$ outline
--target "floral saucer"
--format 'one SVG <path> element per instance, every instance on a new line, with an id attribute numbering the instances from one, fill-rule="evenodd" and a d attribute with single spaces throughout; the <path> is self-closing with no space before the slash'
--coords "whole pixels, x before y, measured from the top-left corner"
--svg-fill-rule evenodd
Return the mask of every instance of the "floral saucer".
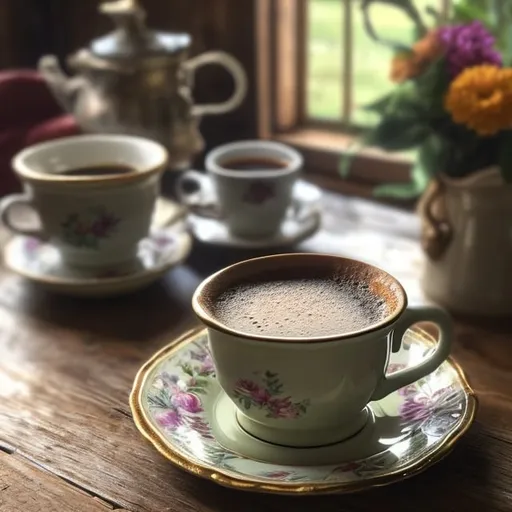
<path id="1" fill-rule="evenodd" d="M 184 260 L 189 254 L 191 247 L 191 236 L 184 230 L 183 222 L 164 228 L 154 229 L 149 237 L 140 242 L 137 261 L 131 265 L 110 270 L 80 269 L 64 265 L 56 248 L 35 238 L 23 236 L 15 236 L 4 247 L 4 262 L 12 271 L 40 285 L 49 290 L 71 296 L 82 297 L 102 297 L 119 295 L 132 292 L 147 286 L 161 277 L 172 267 Z"/>
<path id="2" fill-rule="evenodd" d="M 209 351 L 206 330 L 201 329 L 189 332 L 162 349 L 143 366 L 136 377 L 130 398 L 130 403 L 135 423 L 140 431 L 160 453 L 180 468 L 223 485 L 242 490 L 290 494 L 305 494 L 337 492 L 352 492 L 399 481 L 416 474 L 443 458 L 472 424 L 478 402 L 462 371 L 451 358 L 432 374 L 370 405 L 374 421 L 357 436 L 359 441 L 350 440 L 329 447 L 313 448 L 298 448 L 281 447 L 255 439 L 237 429 L 232 404 L 226 401 L 215 376 L 215 371 Z M 432 347 L 433 339 L 422 330 L 414 329 L 407 332 L 401 351 L 392 355 L 388 371 L 393 372 L 419 363 Z M 231 423 L 231 434 L 226 423 Z"/>
<path id="3" fill-rule="evenodd" d="M 300 212 L 296 212 L 291 209 L 283 223 L 280 232 L 272 238 L 260 239 L 249 239 L 236 237 L 230 234 L 228 229 L 221 218 L 207 216 L 191 211 L 188 216 L 188 222 L 192 233 L 199 241 L 209 244 L 239 248 L 256 249 L 261 248 L 284 247 L 296 244 L 308 238 L 320 228 L 321 214 L 320 209 L 321 193 L 319 188 L 314 185 L 300 179 L 294 186 L 294 195 L 300 208 Z M 215 203 L 212 195 L 203 195 L 200 200 L 202 204 L 209 205 L 214 209 Z M 202 207 L 207 210 L 208 206 Z"/>

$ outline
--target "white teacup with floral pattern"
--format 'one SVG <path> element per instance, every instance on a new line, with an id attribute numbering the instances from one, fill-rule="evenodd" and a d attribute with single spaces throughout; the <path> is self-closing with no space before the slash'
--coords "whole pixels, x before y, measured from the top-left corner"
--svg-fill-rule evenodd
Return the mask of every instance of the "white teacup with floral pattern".
<path id="1" fill-rule="evenodd" d="M 303 166 L 302 156 L 292 148 L 280 143 L 269 141 L 249 140 L 227 144 L 214 149 L 207 155 L 205 164 L 207 172 L 206 176 L 194 170 L 187 171 L 178 179 L 177 192 L 180 200 L 200 215 L 219 217 L 225 222 L 231 234 L 241 238 L 269 238 L 277 234 L 291 206 L 293 215 L 302 217 L 301 205 L 293 199 L 293 188 Z M 254 162 L 252 169 L 238 170 L 231 168 L 229 164 L 236 161 Z M 214 195 L 216 204 L 205 204 L 203 198 Z M 194 183 L 199 192 L 187 190 L 190 182 Z M 268 164 L 258 169 L 258 162 Z M 276 164 L 276 168 L 271 168 L 272 163 Z"/>
<path id="2" fill-rule="evenodd" d="M 208 328 L 209 342 L 220 385 L 236 406 L 239 425 L 250 434 L 265 441 L 288 446 L 319 446 L 337 442 L 353 435 L 363 428 L 371 415 L 367 405 L 431 373 L 448 357 L 452 336 L 452 323 L 447 313 L 435 307 L 408 307 L 406 293 L 398 281 L 386 272 L 365 263 L 336 256 L 316 254 L 285 254 L 248 260 L 228 267 L 207 278 L 197 289 L 193 298 L 193 310 Z M 338 277 L 362 284 L 383 301 L 385 314 L 378 322 L 355 332 L 340 332 L 334 335 L 307 338 L 269 336 L 242 332 L 219 321 L 215 314 L 216 300 L 227 290 L 240 284 L 262 281 L 307 278 L 312 275 L 324 278 Z M 386 376 L 386 371 L 391 351 L 397 352 L 400 348 L 405 331 L 418 322 L 432 322 L 437 325 L 440 334 L 438 344 L 431 355 L 416 366 Z"/>
<path id="3" fill-rule="evenodd" d="M 160 176 L 167 164 L 167 152 L 163 146 L 150 140 L 132 136 L 106 135 L 83 135 L 65 138 L 28 147 L 15 156 L 12 163 L 14 170 L 24 185 L 24 193 L 12 195 L 3 199 L 0 205 L 2 222 L 13 232 L 46 240 L 59 250 L 63 264 L 101 268 L 133 262 L 136 258 L 139 242 L 148 235 L 153 212 L 159 192 Z M 82 168 L 93 168 L 106 166 L 124 166 L 131 170 L 122 174 L 103 174 L 67 175 L 66 171 Z M 34 210 L 40 221 L 40 228 L 23 227 L 15 217 L 13 209 L 20 206 Z"/>

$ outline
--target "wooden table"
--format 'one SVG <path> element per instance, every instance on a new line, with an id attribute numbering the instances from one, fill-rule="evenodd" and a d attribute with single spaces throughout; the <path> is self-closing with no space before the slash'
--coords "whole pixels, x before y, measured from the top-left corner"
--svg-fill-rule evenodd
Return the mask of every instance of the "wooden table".
<path id="1" fill-rule="evenodd" d="M 196 246 L 187 264 L 170 271 L 165 280 L 138 294 L 110 300 L 74 300 L 48 294 L 0 268 L 0 512 L 85 512 L 114 510 L 172 512 L 203 511 L 280 512 L 284 510 L 325 512 L 430 511 L 512 511 L 512 335 L 503 322 L 482 322 L 458 319 L 454 356 L 465 369 L 481 401 L 476 423 L 447 459 L 424 473 L 402 483 L 354 495 L 315 497 L 285 497 L 244 493 L 223 488 L 180 471 L 165 460 L 138 434 L 130 416 L 128 397 L 135 374 L 143 362 L 175 336 L 196 324 L 189 302 L 194 289 L 205 275 L 231 262 L 256 254 Z M 327 196 L 324 230 L 299 248 L 304 250 L 336 252 L 371 260 L 377 259 L 404 281 L 414 300 L 420 300 L 417 283 L 419 259 L 416 218 L 410 214 L 360 201 Z M 0 243 L 9 235 L 1 230 Z"/>

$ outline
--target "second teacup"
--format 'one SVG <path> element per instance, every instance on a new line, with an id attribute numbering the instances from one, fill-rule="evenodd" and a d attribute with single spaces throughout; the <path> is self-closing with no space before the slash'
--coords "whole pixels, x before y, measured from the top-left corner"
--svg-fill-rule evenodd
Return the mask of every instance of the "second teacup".
<path id="1" fill-rule="evenodd" d="M 106 267 L 132 262 L 136 258 L 139 241 L 148 235 L 153 212 L 159 192 L 160 176 L 167 162 L 167 151 L 159 144 L 143 138 L 121 135 L 81 135 L 35 145 L 23 150 L 13 158 L 13 167 L 19 178 L 23 181 L 25 192 L 5 197 L 0 204 L 0 212 L 3 223 L 13 232 L 47 240 L 59 250 L 64 264 L 75 266 Z M 15 206 L 28 207 L 36 212 L 42 227 L 29 229 L 21 226 L 12 215 Z"/>
<path id="2" fill-rule="evenodd" d="M 434 371 L 448 357 L 452 334 L 451 320 L 443 310 L 430 307 L 408 308 L 405 291 L 397 280 L 382 270 L 362 262 L 329 255 L 313 254 L 285 254 L 249 260 L 231 266 L 206 279 L 197 289 L 193 298 L 193 310 L 208 328 L 209 342 L 220 385 L 235 405 L 240 426 L 250 434 L 265 441 L 288 446 L 318 446 L 338 442 L 353 435 L 363 428 L 370 415 L 366 406 L 370 401 L 378 400 Z M 438 324 L 440 337 L 435 351 L 416 366 L 388 375 L 386 371 L 391 351 L 398 352 L 405 331 L 414 324 L 423 321 Z"/>
<path id="3" fill-rule="evenodd" d="M 222 218 L 226 223 L 232 235 L 243 238 L 264 238 L 271 237 L 279 231 L 286 214 L 293 201 L 292 195 L 293 187 L 302 169 L 303 159 L 297 151 L 285 145 L 270 141 L 249 140 L 223 145 L 210 152 L 206 159 L 207 177 L 196 171 L 188 171 L 181 176 L 178 182 L 178 193 L 182 201 L 194 208 L 194 201 L 189 199 L 197 193 L 187 193 L 187 184 L 192 181 L 201 189 L 213 186 Z M 208 215 L 207 209 L 201 207 L 198 213 Z"/>

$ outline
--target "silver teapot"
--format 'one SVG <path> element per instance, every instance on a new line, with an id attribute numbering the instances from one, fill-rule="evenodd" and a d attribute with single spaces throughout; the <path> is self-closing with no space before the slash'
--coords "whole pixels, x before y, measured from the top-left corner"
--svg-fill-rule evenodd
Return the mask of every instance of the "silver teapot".
<path id="1" fill-rule="evenodd" d="M 144 136 L 161 142 L 169 151 L 171 169 L 181 169 L 189 166 L 194 155 L 201 151 L 204 145 L 198 126 L 202 116 L 223 114 L 237 108 L 246 96 L 247 80 L 245 72 L 237 60 L 225 52 L 211 51 L 187 60 L 191 39 L 187 33 L 169 33 L 150 30 L 145 26 L 145 13 L 136 0 L 117 0 L 100 4 L 100 12 L 111 17 L 116 25 L 116 31 L 93 41 L 88 48 L 81 49 L 69 57 L 68 66 L 77 73 L 72 77 L 66 76 L 61 69 L 55 56 L 45 56 L 40 59 L 38 68 L 57 100 L 65 110 L 74 115 L 79 125 L 85 132 L 102 133 L 122 133 Z M 222 66 L 233 76 L 235 88 L 232 96 L 226 101 L 216 104 L 194 105 L 192 95 L 195 71 L 205 64 L 217 64 Z"/>

